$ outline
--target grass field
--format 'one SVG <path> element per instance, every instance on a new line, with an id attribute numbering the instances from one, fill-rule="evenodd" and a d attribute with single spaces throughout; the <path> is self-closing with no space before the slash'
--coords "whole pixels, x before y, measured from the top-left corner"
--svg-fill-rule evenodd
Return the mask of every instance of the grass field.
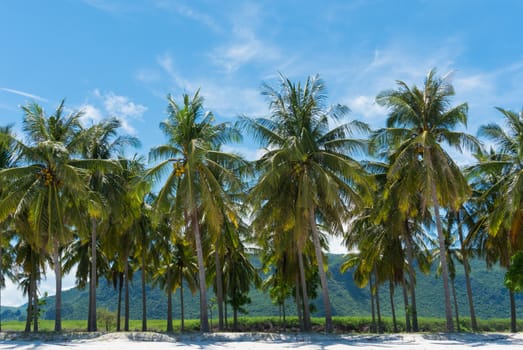
<path id="1" fill-rule="evenodd" d="M 288 317 L 284 326 L 278 317 L 243 317 L 239 319 L 238 332 L 299 332 L 298 318 L 294 317 Z M 371 319 L 367 317 L 334 317 L 333 320 L 336 332 L 343 333 L 369 333 L 373 331 Z M 510 328 L 510 319 L 489 319 L 487 320 L 479 320 L 479 327 L 481 332 L 508 332 Z M 438 318 L 419 318 L 420 332 L 445 332 L 445 320 Z M 74 332 L 85 331 L 87 326 L 87 320 L 62 320 L 62 327 L 65 332 Z M 2 331 L 22 332 L 25 327 L 25 322 L 19 321 L 2 321 Z M 166 332 L 166 320 L 147 320 L 148 331 Z M 40 320 L 39 325 L 40 332 L 52 332 L 54 328 L 54 320 Z M 199 332 L 199 320 L 185 320 L 185 332 Z M 393 332 L 392 318 L 382 318 L 382 331 L 386 333 Z M 324 318 L 312 318 L 313 330 L 319 332 L 323 331 Z M 106 324 L 100 321 L 98 327 L 100 331 L 115 331 L 117 326 L 113 323 Z M 141 331 L 142 320 L 131 320 L 129 326 L 130 331 Z M 468 332 L 470 320 L 464 317 L 460 322 L 461 331 Z M 180 333 L 180 320 L 173 320 L 174 333 Z M 398 324 L 400 332 L 405 332 L 404 325 L 401 320 Z M 217 331 L 217 320 L 213 319 L 212 324 L 213 329 Z M 523 322 L 518 322 L 518 329 L 523 329 Z M 227 329 L 232 331 L 232 322 L 230 322 Z"/>

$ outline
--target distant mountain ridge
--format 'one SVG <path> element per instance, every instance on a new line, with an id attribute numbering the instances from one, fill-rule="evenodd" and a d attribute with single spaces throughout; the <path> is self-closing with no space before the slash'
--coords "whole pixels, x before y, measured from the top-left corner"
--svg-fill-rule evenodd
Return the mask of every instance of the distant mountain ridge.
<path id="1" fill-rule="evenodd" d="M 477 317 L 484 318 L 510 318 L 508 291 L 503 287 L 504 270 L 498 267 L 488 270 L 482 260 L 472 260 L 472 286 Z M 353 281 L 351 271 L 341 275 L 339 268 L 343 260 L 343 255 L 331 255 L 329 257 L 329 271 L 330 275 L 329 286 L 333 315 L 338 316 L 370 316 L 370 303 L 368 287 L 363 289 L 356 287 Z M 442 281 L 432 272 L 429 276 L 418 273 L 416 291 L 418 307 L 418 316 L 423 317 L 444 317 Z M 88 289 L 75 288 L 63 292 L 62 319 L 86 319 L 88 307 Z M 149 319 L 166 319 L 167 297 L 163 291 L 149 283 L 146 288 L 147 298 L 147 315 Z M 278 307 L 272 303 L 267 293 L 253 289 L 250 294 L 251 304 L 246 307 L 250 316 L 278 316 Z M 97 291 L 97 307 L 116 311 L 118 292 L 104 279 L 100 279 Z M 134 279 L 130 286 L 130 319 L 141 319 L 141 301 L 140 272 L 134 274 Z M 469 315 L 463 269 L 458 265 L 456 283 L 460 315 L 465 316 Z M 198 318 L 199 306 L 198 294 L 193 295 L 185 288 L 185 308 L 186 318 Z M 1 316 L 2 320 L 25 320 L 26 306 L 17 307 L 2 307 Z M 380 302 L 383 316 L 390 316 L 388 284 L 380 288 Z M 42 309 L 42 319 L 54 319 L 54 295 L 45 299 L 45 304 Z M 398 285 L 395 295 L 396 309 L 399 317 L 403 316 L 403 306 L 401 290 Z M 180 317 L 179 289 L 173 295 L 173 312 L 175 319 Z M 518 308 L 518 318 L 523 318 L 523 295 L 519 293 L 516 297 Z M 321 316 L 323 312 L 323 305 L 320 298 L 315 300 L 316 311 L 312 316 Z M 292 315 L 296 312 L 293 300 L 289 300 L 286 306 L 288 315 Z M 211 291 L 209 301 L 214 296 Z"/>

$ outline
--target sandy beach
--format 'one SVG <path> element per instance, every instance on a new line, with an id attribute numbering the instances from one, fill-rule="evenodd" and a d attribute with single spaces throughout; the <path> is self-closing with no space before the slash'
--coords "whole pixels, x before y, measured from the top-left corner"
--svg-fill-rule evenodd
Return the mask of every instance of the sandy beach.
<path id="1" fill-rule="evenodd" d="M 390 349 L 425 349 L 429 350 L 444 349 L 502 349 L 507 350 L 523 348 L 523 334 L 492 334 L 403 334 L 381 335 L 333 335 L 329 336 L 317 334 L 284 334 L 258 333 L 254 334 L 236 333 L 222 333 L 186 335 L 176 335 L 172 336 L 156 333 L 129 332 L 131 333 L 112 333 L 86 338 L 81 336 L 76 339 L 70 336 L 59 339 L 42 340 L 32 339 L 21 340 L 16 338 L 0 341 L 0 349 L 22 349 L 55 350 L 67 348 L 81 350 L 122 349 L 129 350 L 142 349 L 153 350 L 176 349 L 180 350 L 197 349 L 228 350 L 245 349 L 260 350 L 283 349 L 306 350 L 330 350 L 353 349 L 379 350 Z"/>

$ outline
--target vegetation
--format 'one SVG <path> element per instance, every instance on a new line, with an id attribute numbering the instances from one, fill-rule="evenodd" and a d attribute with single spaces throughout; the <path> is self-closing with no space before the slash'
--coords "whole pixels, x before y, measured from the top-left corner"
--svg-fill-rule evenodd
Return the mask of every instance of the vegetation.
<path id="1" fill-rule="evenodd" d="M 486 267 L 507 269 L 505 284 L 509 288 L 511 331 L 517 331 L 516 295 L 521 289 L 521 262 L 523 218 L 522 176 L 523 114 L 499 108 L 507 125 L 484 125 L 478 131 L 479 140 L 463 131 L 468 119 L 467 103 L 452 105 L 453 88 L 449 80 L 430 70 L 421 88 L 399 81 L 396 88 L 382 92 L 375 99 L 390 112 L 384 127 L 374 130 L 360 120 L 347 121 L 348 106 L 327 104 L 325 84 L 318 76 L 310 77 L 302 84 L 281 76 L 278 86 L 263 85 L 262 93 L 268 100 L 268 115 L 260 118 L 241 117 L 236 123 L 217 123 L 197 90 L 193 96 L 184 94 L 180 103 L 168 95 L 166 120 L 159 125 L 167 141 L 149 151 L 149 163 L 139 156 L 127 156 L 128 148 L 140 145 L 136 138 L 119 134 L 120 123 L 116 117 L 85 126 L 82 110 L 68 113 L 63 100 L 50 116 L 36 102 L 23 106 L 22 137 L 13 134 L 11 126 L 0 127 L 0 287 L 8 277 L 17 283 L 28 299 L 24 331 L 48 329 L 43 320 L 54 319 L 54 331 L 61 331 L 63 314 L 70 316 L 82 309 L 87 331 L 133 329 L 132 319 L 141 317 L 141 331 L 157 327 L 151 319 L 151 307 L 161 309 L 166 322 L 161 325 L 170 333 L 179 326 L 172 314 L 179 309 L 181 331 L 195 329 L 280 329 L 366 331 L 480 330 L 487 326 L 475 319 L 487 308 L 473 282 L 478 259 L 486 261 Z M 427 323 L 425 317 L 439 312 L 426 307 L 436 296 L 427 297 L 423 285 L 428 280 L 423 274 L 440 277 L 445 312 L 444 326 L 438 320 Z M 88 288 L 88 302 L 75 310 L 63 298 L 61 279 L 67 271 L 76 271 L 77 287 Z M 240 141 L 244 130 L 265 149 L 260 158 L 250 162 L 226 150 L 227 143 Z M 271 299 L 278 321 L 243 319 L 239 315 L 250 311 L 249 304 L 266 305 Z M 56 276 L 56 297 L 43 299 L 37 287 L 48 265 Z M 328 235 L 341 236 L 351 253 L 342 259 L 326 255 Z M 471 151 L 477 160 L 463 169 L 456 163 L 452 152 Z M 470 321 L 460 316 L 461 286 L 465 285 Z M 360 314 L 370 310 L 371 320 L 343 319 L 349 315 Z M 196 292 L 199 300 L 197 312 L 185 308 Z M 481 137 L 495 143 L 491 149 L 481 148 Z M 348 290 L 359 297 L 337 301 Z M 139 303 L 132 285 L 139 278 Z M 352 277 L 359 288 L 369 287 L 369 293 L 353 289 Z M 494 285 L 499 296 L 504 284 L 498 280 Z M 324 315 L 321 327 L 311 315 Z M 463 264 L 464 282 L 460 284 L 459 264 Z M 166 305 L 151 305 L 152 296 Z M 110 308 L 101 296 L 114 301 Z M 110 287 L 101 289 L 104 277 Z M 200 319 L 186 323 L 186 317 Z"/>

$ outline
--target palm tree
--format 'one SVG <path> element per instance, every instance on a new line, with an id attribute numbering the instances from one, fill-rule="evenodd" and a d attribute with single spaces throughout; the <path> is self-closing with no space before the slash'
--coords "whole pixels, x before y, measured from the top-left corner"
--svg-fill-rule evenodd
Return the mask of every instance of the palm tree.
<path id="1" fill-rule="evenodd" d="M 72 238 L 72 229 L 83 230 L 82 220 L 86 212 L 93 214 L 99 209 L 88 186 L 89 169 L 100 169 L 105 165 L 97 160 L 85 160 L 75 158 L 83 141 L 80 122 L 82 112 L 75 112 L 65 115 L 63 100 L 52 116 L 47 117 L 41 107 L 35 103 L 22 107 L 24 112 L 23 129 L 27 135 L 28 145 L 11 137 L 21 155 L 21 165 L 14 168 L 0 170 L 0 181 L 11 180 L 10 192 L 0 202 L 0 222 L 10 214 L 19 215 L 25 210 L 29 211 L 30 222 L 37 235 L 36 246 L 50 250 L 56 279 L 56 306 L 55 331 L 62 331 L 61 314 L 61 301 L 62 277 L 61 250 Z"/>
<path id="2" fill-rule="evenodd" d="M 209 332 L 209 326 L 207 306 L 206 275 L 202 245 L 201 218 L 205 217 L 211 227 L 219 233 L 224 220 L 222 208 L 231 207 L 229 196 L 221 184 L 227 183 L 229 187 L 239 186 L 234 170 L 235 164 L 241 161 L 240 157 L 219 150 L 219 146 L 225 142 L 233 140 L 240 140 L 240 135 L 226 123 L 214 124 L 214 118 L 211 112 L 204 112 L 203 100 L 198 90 L 192 98 L 184 93 L 182 105 L 178 105 L 172 97 L 168 95 L 168 119 L 159 125 L 168 139 L 168 143 L 150 150 L 150 158 L 154 161 L 163 159 L 148 171 L 148 175 L 158 181 L 163 180 L 163 175 L 168 174 L 157 198 L 157 210 L 170 208 L 169 197 L 174 194 L 173 216 L 183 217 L 186 227 L 191 229 L 191 233 L 194 240 L 198 261 L 200 297 L 200 331 Z M 222 182 L 216 178 L 216 174 L 227 179 Z"/>
<path id="3" fill-rule="evenodd" d="M 509 231 L 512 241 L 517 243 L 523 224 L 523 213 L 521 209 L 523 208 L 523 176 L 522 172 L 523 166 L 523 112 L 517 113 L 497 107 L 497 110 L 503 114 L 507 126 L 506 130 L 496 124 L 490 124 L 480 127 L 478 134 L 494 142 L 498 148 L 499 157 L 480 166 L 483 168 L 488 167 L 492 168 L 495 167 L 499 169 L 503 175 L 498 186 L 499 191 L 498 194 L 503 194 L 496 197 L 494 205 L 494 209 L 489 220 L 489 232 L 494 235 L 500 230 L 504 229 Z"/>
<path id="4" fill-rule="evenodd" d="M 260 175 L 252 191 L 254 202 L 263 202 L 275 192 L 290 190 L 285 194 L 292 195 L 292 205 L 285 208 L 293 208 L 294 226 L 294 234 L 298 244 L 300 251 L 310 235 L 312 237 L 321 285 L 325 313 L 326 331 L 332 332 L 332 315 L 329 297 L 325 267 L 318 229 L 318 222 L 324 224 L 332 234 L 341 234 L 350 209 L 349 204 L 356 205 L 370 198 L 371 181 L 358 162 L 351 158 L 348 154 L 358 150 L 363 150 L 363 143 L 350 137 L 354 130 L 364 132 L 368 130 L 367 126 L 359 122 L 344 124 L 331 128 L 329 122 L 339 122 L 348 111 L 347 107 L 339 105 L 327 108 L 325 104 L 326 95 L 324 82 L 317 76 L 308 78 L 304 85 L 293 83 L 282 75 L 279 90 L 264 84 L 263 94 L 268 97 L 271 114 L 269 118 L 243 119 L 242 124 L 268 149 L 258 162 Z"/>
<path id="5" fill-rule="evenodd" d="M 86 159 L 94 159 L 105 160 L 112 159 L 123 152 L 124 148 L 129 145 L 135 147 L 139 146 L 139 142 L 137 138 L 128 136 L 119 136 L 118 131 L 122 123 L 114 117 L 93 125 L 85 130 L 86 137 L 81 149 L 82 156 Z M 98 282 L 97 265 L 97 252 L 98 240 L 97 236 L 103 228 L 101 220 L 93 215 L 87 225 L 90 226 L 90 238 L 91 260 L 89 294 L 88 331 L 97 331 L 96 304 L 96 287 Z M 106 209 L 110 209 L 113 198 L 118 188 L 115 183 L 115 177 L 118 175 L 113 172 L 108 174 L 101 171 L 92 172 L 89 183 L 91 190 L 101 195 L 107 204 Z"/>
<path id="6" fill-rule="evenodd" d="M 16 145 L 12 140 L 12 126 L 6 126 L 4 127 L 0 127 L 0 170 L 16 166 Z M 5 275 L 10 272 L 7 268 L 11 264 L 6 264 L 4 255 L 5 253 L 5 247 L 8 246 L 9 237 L 5 237 L 9 229 L 10 224 L 8 219 L 0 223 L 0 310 L 1 308 L 1 291 L 5 286 Z M 8 189 L 9 183 L 0 183 L 0 198 L 5 194 L 4 187 Z M 0 320 L 0 331 L 2 330 L 1 319 Z"/>
<path id="7" fill-rule="evenodd" d="M 482 237 L 484 242 L 491 242 L 490 247 L 500 247 L 501 251 L 497 252 L 490 251 L 490 260 L 499 259 L 501 265 L 509 269 L 510 264 L 510 256 L 522 247 L 521 230 L 523 222 L 523 192 L 522 188 L 523 178 L 522 174 L 523 164 L 523 112 L 518 113 L 497 107 L 498 111 L 502 113 L 507 127 L 504 128 L 497 124 L 490 124 L 479 127 L 478 135 L 486 138 L 495 143 L 496 149 L 487 154 L 478 154 L 479 163 L 470 169 L 471 177 L 478 180 L 476 184 L 482 192 L 481 198 L 483 203 L 489 203 L 486 213 L 478 223 L 479 228 L 475 238 Z M 513 291 L 510 291 L 511 303 L 511 330 L 516 332 L 516 323 L 515 302 Z M 493 237 L 483 237 L 480 232 L 487 233 Z"/>
<path id="8" fill-rule="evenodd" d="M 388 174 L 389 181 L 398 182 L 406 194 L 420 193 L 424 204 L 433 208 L 439 244 L 445 300 L 445 306 L 447 329 L 450 332 L 454 330 L 449 286 L 449 276 L 445 253 L 445 241 L 440 214 L 440 206 L 456 209 L 469 197 L 470 189 L 461 171 L 452 158 L 442 146 L 444 142 L 459 151 L 464 147 L 473 150 L 478 149 L 478 143 L 471 135 L 453 130 L 460 125 L 466 125 L 468 105 L 464 103 L 451 108 L 449 98 L 454 95 L 454 90 L 446 77 L 437 78 L 435 70 L 431 70 L 426 77 L 422 90 L 415 86 L 410 89 L 405 82 L 397 81 L 398 89 L 385 91 L 379 94 L 376 99 L 379 104 L 390 109 L 390 114 L 387 120 L 387 127 L 377 131 L 375 137 L 384 145 L 393 145 L 395 156 Z M 410 199 L 408 194 L 398 202 L 400 207 L 409 207 L 404 203 Z M 408 171 L 412 176 L 402 176 Z"/>

